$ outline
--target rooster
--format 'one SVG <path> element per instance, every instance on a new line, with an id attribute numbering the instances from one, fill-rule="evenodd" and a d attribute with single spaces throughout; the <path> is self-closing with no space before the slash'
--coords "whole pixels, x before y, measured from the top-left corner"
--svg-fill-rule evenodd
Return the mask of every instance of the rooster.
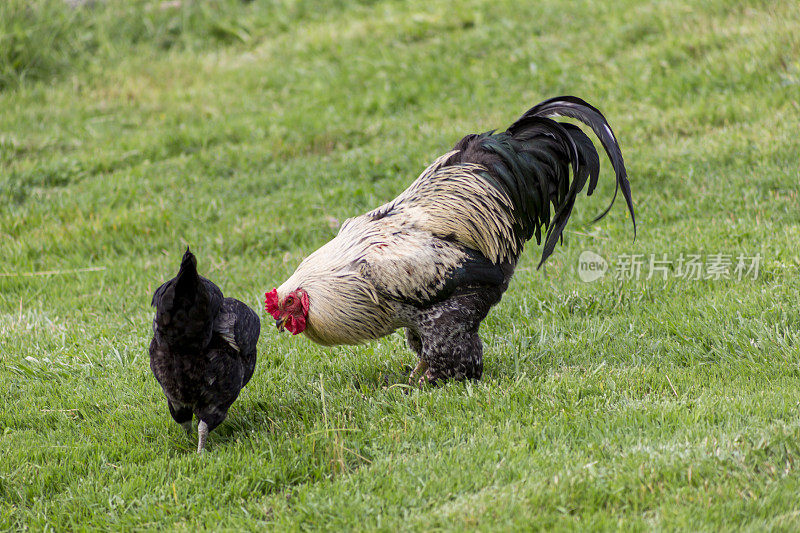
<path id="1" fill-rule="evenodd" d="M 176 277 L 161 285 L 155 292 L 151 303 L 156 309 L 153 325 L 154 335 L 149 348 L 151 368 L 166 397 L 171 416 L 191 437 L 193 415 L 198 418 L 198 454 L 204 450 L 208 433 L 225 420 L 229 408 L 252 376 L 256 362 L 256 346 L 260 332 L 260 320 L 254 311 L 238 300 L 223 297 L 221 290 L 212 282 L 198 274 L 196 258 L 187 247 Z"/>
<path id="2" fill-rule="evenodd" d="M 434 161 L 405 191 L 392 201 L 365 214 L 345 221 L 336 237 L 303 260 L 289 280 L 265 295 L 265 310 L 272 315 L 279 330 L 302 334 L 322 345 L 356 344 L 388 335 L 399 328 L 405 328 L 408 344 L 419 360 L 408 381 L 435 382 L 445 379 L 480 378 L 483 370 L 482 345 L 477 329 L 507 288 L 525 243 L 534 236 L 539 245 L 545 237 L 540 267 L 552 253 L 570 217 L 577 196 L 588 182 L 587 196 L 594 192 L 599 174 L 599 156 L 591 140 L 579 127 L 549 118 L 560 116 L 579 120 L 592 129 L 605 149 L 616 175 L 616 189 L 610 205 L 595 220 L 608 214 L 620 188 L 631 216 L 635 236 L 636 226 L 630 187 L 619 145 L 609 124 L 600 111 L 577 97 L 567 96 L 546 100 L 527 111 L 505 131 L 466 135 L 454 148 Z"/>

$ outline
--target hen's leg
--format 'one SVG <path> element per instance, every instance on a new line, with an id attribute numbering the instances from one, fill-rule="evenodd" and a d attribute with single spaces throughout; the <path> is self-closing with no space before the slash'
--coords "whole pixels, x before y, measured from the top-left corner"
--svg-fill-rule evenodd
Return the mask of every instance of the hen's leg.
<path id="1" fill-rule="evenodd" d="M 176 422 L 180 424 L 189 437 L 192 435 L 192 417 L 193 415 L 191 407 L 179 404 L 174 404 L 168 400 L 168 407 L 171 415 Z"/>
<path id="2" fill-rule="evenodd" d="M 205 421 L 201 420 L 198 425 L 198 445 L 197 452 L 198 454 L 203 452 L 205 448 L 205 445 L 209 430 L 208 424 Z"/>
<path id="3" fill-rule="evenodd" d="M 229 405 L 223 408 L 216 406 L 211 406 L 198 410 L 198 419 L 200 420 L 198 424 L 198 446 L 197 453 L 201 453 L 204 451 L 207 438 L 209 432 L 216 428 L 227 416 Z"/>

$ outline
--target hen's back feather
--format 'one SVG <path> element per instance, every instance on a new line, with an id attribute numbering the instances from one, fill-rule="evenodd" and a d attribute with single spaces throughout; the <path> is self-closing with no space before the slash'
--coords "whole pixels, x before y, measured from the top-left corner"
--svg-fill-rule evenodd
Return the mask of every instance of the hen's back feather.
<path id="1" fill-rule="evenodd" d="M 154 325 L 156 335 L 170 346 L 189 352 L 204 349 L 210 341 L 213 323 L 223 302 L 222 292 L 213 282 L 198 274 L 194 255 L 188 249 L 183 257 L 177 276 L 167 281 L 155 291 L 151 304 L 156 310 Z"/>

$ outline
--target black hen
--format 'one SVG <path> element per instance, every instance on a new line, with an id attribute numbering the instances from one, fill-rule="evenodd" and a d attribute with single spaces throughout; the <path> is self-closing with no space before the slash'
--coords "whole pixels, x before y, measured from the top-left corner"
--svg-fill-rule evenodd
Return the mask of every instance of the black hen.
<path id="1" fill-rule="evenodd" d="M 260 320 L 255 312 L 238 300 L 224 297 L 221 291 L 214 283 L 198 274 L 196 258 L 187 247 L 177 276 L 160 286 L 155 292 L 151 305 L 157 308 L 153 324 L 154 335 L 150 345 L 150 365 L 167 398 L 169 410 L 173 418 L 191 435 L 193 414 L 198 418 L 198 453 L 203 451 L 208 433 L 224 420 L 230 407 L 253 374 L 256 362 L 256 347 L 260 332 Z"/>

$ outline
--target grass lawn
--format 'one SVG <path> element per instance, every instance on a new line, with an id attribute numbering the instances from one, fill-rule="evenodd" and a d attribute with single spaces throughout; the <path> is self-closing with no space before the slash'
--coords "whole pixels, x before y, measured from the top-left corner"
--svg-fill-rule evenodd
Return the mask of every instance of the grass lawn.
<path id="1" fill-rule="evenodd" d="M 800 63 L 800 3 L 738 0 L 520 2 L 515 0 L 387 1 L 304 0 L 176 2 L 111 0 L 73 9 L 60 0 L 9 0 L 0 7 L 0 395 L 0 529 L 65 530 L 213 529 L 480 530 L 576 529 L 797 530 L 800 526 Z M 341 221 L 391 199 L 464 134 L 506 127 L 533 103 L 562 94 L 576 94 L 602 109 L 617 133 L 627 164 L 640 228 L 635 242 L 622 200 L 600 224 L 589 224 L 614 192 L 607 160 L 594 197 L 580 197 L 564 241 L 543 270 L 535 270 L 541 249 L 531 242 L 506 295 L 483 324 L 486 367 L 483 380 L 404 393 L 402 371 L 416 362 L 399 333 L 361 347 L 322 348 L 263 323 L 256 373 L 201 457 L 167 412 L 165 399 L 148 366 L 152 291 L 175 272 L 186 244 L 197 254 L 200 269 L 231 295 L 261 310 L 263 294 L 287 278 L 300 260 L 334 235 Z M 610 270 L 595 283 L 581 281 L 578 256 L 588 249 L 605 258 Z M 759 271 L 736 270 L 740 257 Z M 641 261 L 640 276 L 624 266 Z"/>

